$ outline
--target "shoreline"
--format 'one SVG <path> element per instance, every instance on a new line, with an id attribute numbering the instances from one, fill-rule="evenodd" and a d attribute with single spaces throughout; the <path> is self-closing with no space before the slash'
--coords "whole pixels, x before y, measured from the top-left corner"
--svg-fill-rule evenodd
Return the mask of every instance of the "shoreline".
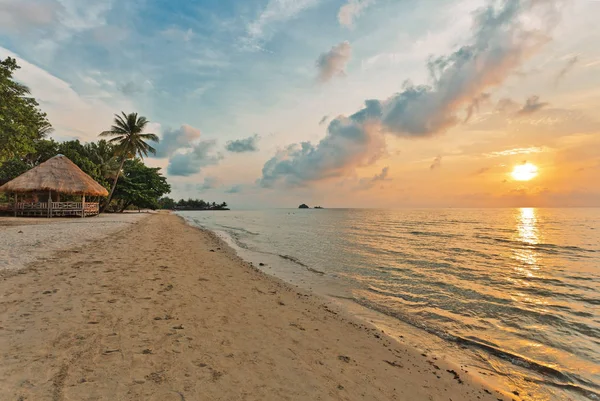
<path id="1" fill-rule="evenodd" d="M 160 213 L 141 220 L 133 225 L 82 249 L 61 252 L 48 261 L 38 261 L 21 270 L 0 274 L 0 292 L 3 296 L 0 317 L 0 350 L 2 354 L 0 393 L 25 400 L 98 399 L 155 400 L 204 399 L 308 399 L 364 399 L 499 400 L 521 399 L 493 389 L 446 361 L 390 339 L 386 334 L 333 307 L 319 296 L 299 289 L 246 263 L 213 232 L 187 225 L 179 215 Z"/>

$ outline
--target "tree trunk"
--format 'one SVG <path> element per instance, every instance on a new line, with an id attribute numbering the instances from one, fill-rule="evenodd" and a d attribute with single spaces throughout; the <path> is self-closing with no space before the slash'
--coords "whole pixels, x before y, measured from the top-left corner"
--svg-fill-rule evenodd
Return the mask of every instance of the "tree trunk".
<path id="1" fill-rule="evenodd" d="M 119 169 L 115 178 L 110 192 L 106 202 L 103 208 L 102 209 L 101 213 L 104 213 L 110 203 L 120 175 L 123 168 L 124 163 L 126 159 L 125 160 L 125 156 L 121 162 Z"/>

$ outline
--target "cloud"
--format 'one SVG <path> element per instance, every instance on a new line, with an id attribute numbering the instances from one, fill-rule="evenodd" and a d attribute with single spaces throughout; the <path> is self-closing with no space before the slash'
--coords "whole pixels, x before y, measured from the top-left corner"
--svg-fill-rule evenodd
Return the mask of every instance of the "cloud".
<path id="1" fill-rule="evenodd" d="M 520 107 L 517 102 L 516 102 L 509 98 L 503 98 L 498 101 L 498 102 L 495 109 L 497 112 L 503 113 L 516 112 L 519 108 Z"/>
<path id="2" fill-rule="evenodd" d="M 525 148 L 517 148 L 509 149 L 501 151 L 497 151 L 485 154 L 483 155 L 487 157 L 510 156 L 524 154 L 540 153 L 544 151 L 544 148 L 540 147 L 529 147 Z"/>
<path id="3" fill-rule="evenodd" d="M 324 124 L 328 121 L 329 117 L 330 116 L 326 115 L 325 116 L 324 115 L 320 121 L 319 120 L 319 125 L 323 125 Z"/>
<path id="4" fill-rule="evenodd" d="M 330 178 L 343 176 L 357 167 L 372 164 L 385 153 L 385 140 L 376 127 L 370 124 L 371 117 L 381 114 L 378 102 L 366 102 L 366 108 L 349 117 L 341 116 L 331 121 L 328 127 L 326 136 L 316 145 L 306 142 L 291 145 L 279 151 L 277 155 L 266 162 L 262 170 L 262 176 L 257 182 L 264 187 L 272 187 L 278 183 L 282 183 L 288 186 L 302 186 L 309 182 Z"/>
<path id="5" fill-rule="evenodd" d="M 556 77 L 554 81 L 555 86 L 557 86 L 562 79 L 573 69 L 575 65 L 578 61 L 578 56 L 573 56 L 575 57 L 570 58 L 559 72 Z"/>
<path id="6" fill-rule="evenodd" d="M 52 60 L 56 53 L 63 45 L 68 44 L 75 38 L 81 38 L 81 34 L 107 25 L 107 16 L 112 8 L 114 0 L 88 0 L 84 1 L 64 0 L 0 0 L 0 31 L 17 32 L 27 45 L 25 54 L 37 60 L 43 59 Z"/>
<path id="7" fill-rule="evenodd" d="M 242 185 L 238 185 L 240 184 L 236 185 L 235 185 L 225 191 L 225 193 L 232 194 L 240 193 L 242 190 Z"/>
<path id="8" fill-rule="evenodd" d="M 372 163 L 379 157 L 385 154 L 382 133 L 411 138 L 423 138 L 442 133 L 461 122 L 458 113 L 489 89 L 500 85 L 526 61 L 550 40 L 546 33 L 558 22 L 554 0 L 507 0 L 498 7 L 492 2 L 473 13 L 474 19 L 472 35 L 469 42 L 448 56 L 429 59 L 427 66 L 432 81 L 432 85 L 415 85 L 406 80 L 401 91 L 385 100 L 366 100 L 365 107 L 348 118 L 341 116 L 330 122 L 325 138 L 316 145 L 306 142 L 290 145 L 265 163 L 259 183 L 268 187 L 280 182 L 290 185 L 302 185 L 307 182 L 338 176 L 354 170 L 357 166 Z M 325 69 L 324 79 L 336 73 L 330 69 Z M 319 64 L 327 65 L 327 52 Z"/>
<path id="9" fill-rule="evenodd" d="M 216 147 L 216 140 L 206 140 L 195 144 L 191 150 L 185 153 L 176 153 L 171 156 L 167 169 L 167 173 L 172 176 L 189 176 L 200 172 L 203 167 L 217 164 L 224 158 L 220 153 L 215 154 L 213 151 Z"/>
<path id="10" fill-rule="evenodd" d="M 349 42 L 345 41 L 333 47 L 327 52 L 320 55 L 316 63 L 318 70 L 318 77 L 321 82 L 325 82 L 330 80 L 336 76 L 345 76 L 345 68 L 352 55 L 352 50 Z"/>
<path id="11" fill-rule="evenodd" d="M 171 27 L 161 31 L 161 35 L 167 39 L 167 40 L 174 41 L 188 42 L 193 38 L 194 34 L 191 28 L 184 30 L 175 27 Z"/>
<path id="12" fill-rule="evenodd" d="M 227 142 L 225 149 L 230 152 L 236 153 L 253 152 L 258 151 L 258 145 L 257 143 L 260 137 L 256 134 L 247 138 Z"/>
<path id="13" fill-rule="evenodd" d="M 196 185 L 197 190 L 204 190 L 213 189 L 220 185 L 220 180 L 216 177 L 212 176 L 208 176 L 204 178 L 204 182 L 201 184 Z"/>
<path id="14" fill-rule="evenodd" d="M 388 178 L 389 172 L 389 166 L 385 166 L 379 174 L 377 174 L 372 177 L 361 178 L 359 181 L 358 189 L 362 190 L 369 189 L 379 182 L 387 181 L 391 181 L 391 178 Z"/>
<path id="15" fill-rule="evenodd" d="M 273 29 L 272 25 L 290 20 L 306 10 L 315 6 L 319 3 L 319 0 L 269 0 L 269 2 L 259 15 L 257 19 L 248 24 L 246 31 L 246 36 L 240 39 L 243 48 L 250 50 L 261 50 L 261 43 L 272 34 Z"/>
<path id="16" fill-rule="evenodd" d="M 465 123 L 469 121 L 472 116 L 474 112 L 478 112 L 481 104 L 484 103 L 488 102 L 491 96 L 489 93 L 481 93 L 473 99 L 471 103 L 467 106 L 466 111 L 466 116 L 464 120 Z"/>
<path id="17" fill-rule="evenodd" d="M 0 1 L 0 32 L 17 33 L 27 33 L 32 29 L 43 29 L 48 27 L 57 21 L 60 13 L 64 11 L 62 4 L 54 0 L 26 0 L 12 1 Z"/>
<path id="18" fill-rule="evenodd" d="M 433 162 L 430 166 L 431 171 L 432 170 L 441 168 L 442 157 L 443 156 L 439 155 L 435 157 Z"/>
<path id="19" fill-rule="evenodd" d="M 542 33 L 541 27 L 549 30 L 553 24 L 550 16 L 554 10 L 553 2 L 549 0 L 508 0 L 499 8 L 489 5 L 475 12 L 473 33 L 470 44 L 463 46 L 449 56 L 430 59 L 427 65 L 433 84 L 429 85 L 414 85 L 407 81 L 400 93 L 380 102 L 382 112 L 378 119 L 384 131 L 401 137 L 426 137 L 441 133 L 457 124 L 460 120 L 457 115 L 464 105 L 473 105 L 473 99 L 481 98 L 487 89 L 499 85 L 524 62 L 539 50 L 550 39 Z M 538 27 L 528 29 L 522 21 L 527 18 L 540 22 Z"/>
<path id="20" fill-rule="evenodd" d="M 534 113 L 539 110 L 548 105 L 548 103 L 546 102 L 540 102 L 539 100 L 539 96 L 534 95 L 525 100 L 527 101 L 526 102 L 523 106 L 517 113 L 517 114 L 522 115 L 526 115 Z"/>
<path id="21" fill-rule="evenodd" d="M 145 92 L 148 89 L 152 89 L 153 85 L 151 81 L 145 80 L 141 85 L 133 81 L 129 81 L 119 86 L 118 88 L 120 92 L 127 96 L 131 96 L 136 94 Z"/>
<path id="22" fill-rule="evenodd" d="M 177 150 L 184 149 L 189 149 L 193 147 L 193 142 L 201 137 L 201 131 L 187 124 L 183 124 L 179 129 L 174 130 L 168 129 L 163 132 L 159 143 L 155 147 L 157 152 L 155 156 L 158 158 L 171 157 Z"/>
<path id="23" fill-rule="evenodd" d="M 361 15 L 364 9 L 370 5 L 374 3 L 374 0 L 348 0 L 348 2 L 342 6 L 339 10 L 338 15 L 338 20 L 341 25 L 348 27 L 352 27 L 355 18 Z"/>
<path id="24" fill-rule="evenodd" d="M 491 170 L 491 167 L 482 167 L 474 172 L 473 175 L 481 175 Z"/>

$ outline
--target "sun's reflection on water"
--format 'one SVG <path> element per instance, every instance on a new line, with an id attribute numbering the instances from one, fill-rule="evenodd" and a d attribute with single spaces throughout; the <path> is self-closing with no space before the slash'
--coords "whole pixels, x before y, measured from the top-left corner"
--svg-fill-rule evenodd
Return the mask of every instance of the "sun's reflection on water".
<path id="1" fill-rule="evenodd" d="M 520 213 L 517 217 L 517 227 L 519 234 L 519 239 L 524 242 L 531 244 L 538 244 L 539 242 L 538 232 L 537 225 L 536 210 L 533 208 L 520 208 L 519 211 Z"/>
<path id="2" fill-rule="evenodd" d="M 533 277 L 532 270 L 539 270 L 538 263 L 538 254 L 534 247 L 539 243 L 539 233 L 537 223 L 536 210 L 533 208 L 521 208 L 516 215 L 516 226 L 517 230 L 516 241 L 523 245 L 515 245 L 513 249 L 514 258 L 522 264 L 516 269 L 528 277 Z"/>

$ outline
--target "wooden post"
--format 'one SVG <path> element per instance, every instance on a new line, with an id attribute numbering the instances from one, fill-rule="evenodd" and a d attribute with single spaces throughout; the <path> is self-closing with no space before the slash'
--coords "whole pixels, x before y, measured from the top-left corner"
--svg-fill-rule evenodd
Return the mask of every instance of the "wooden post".
<path id="1" fill-rule="evenodd" d="M 82 194 L 82 216 L 80 217 L 84 218 L 85 216 L 85 194 L 86 193 Z"/>
<path id="2" fill-rule="evenodd" d="M 16 218 L 17 214 L 18 194 L 16 193 L 15 192 L 14 203 L 14 215 Z"/>
<path id="3" fill-rule="evenodd" d="M 48 201 L 48 217 L 51 218 L 52 216 L 52 205 L 51 190 L 49 190 Z"/>

